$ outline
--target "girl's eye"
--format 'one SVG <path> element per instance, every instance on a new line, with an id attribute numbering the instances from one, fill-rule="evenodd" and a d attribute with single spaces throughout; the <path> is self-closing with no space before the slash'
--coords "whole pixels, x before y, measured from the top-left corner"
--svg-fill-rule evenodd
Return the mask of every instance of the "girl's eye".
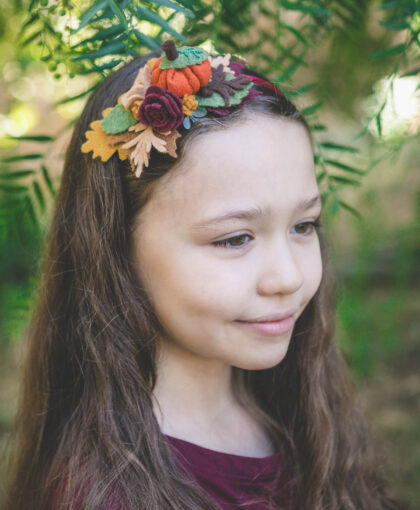
<path id="1" fill-rule="evenodd" d="M 296 233 L 300 235 L 307 236 L 311 234 L 315 231 L 315 229 L 319 228 L 322 226 L 319 220 L 315 220 L 315 221 L 302 222 L 297 224 L 294 226 Z M 311 228 L 306 228 L 309 227 Z"/>
<path id="2" fill-rule="evenodd" d="M 251 238 L 251 236 L 247 234 L 243 234 L 223 240 L 212 242 L 213 246 L 234 249 L 238 249 L 242 248 L 248 244 L 248 243 L 239 242 L 245 238 Z M 298 235 L 304 236 L 308 236 L 314 233 L 315 229 L 322 226 L 319 220 L 314 221 L 302 222 L 295 225 L 294 227 Z"/>
<path id="3" fill-rule="evenodd" d="M 246 245 L 242 243 L 236 244 L 236 241 L 244 238 L 247 237 L 251 238 L 252 237 L 247 234 L 243 234 L 236 236 L 226 239 L 219 241 L 218 241 L 211 243 L 215 246 L 218 246 L 226 248 L 236 249 L 241 248 L 245 246 Z"/>

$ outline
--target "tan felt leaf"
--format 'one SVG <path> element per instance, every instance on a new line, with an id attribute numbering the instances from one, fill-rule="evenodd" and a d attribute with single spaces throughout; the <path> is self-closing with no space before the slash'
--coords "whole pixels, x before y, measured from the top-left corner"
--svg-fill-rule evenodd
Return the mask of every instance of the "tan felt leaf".
<path id="1" fill-rule="evenodd" d="M 121 104 L 128 110 L 131 106 L 134 101 L 139 100 L 143 100 L 147 89 L 151 82 L 151 72 L 148 65 L 146 65 L 140 69 L 134 82 L 132 86 L 121 98 Z"/>
<path id="2" fill-rule="evenodd" d="M 148 166 L 149 162 L 151 148 L 154 147 L 161 152 L 166 152 L 166 141 L 156 136 L 151 127 L 148 127 L 144 130 L 139 135 L 123 145 L 122 148 L 127 149 L 134 148 L 130 155 L 130 159 L 135 162 L 136 170 L 136 176 L 139 177 L 143 169 L 143 165 Z"/>
<path id="3" fill-rule="evenodd" d="M 221 63 L 223 66 L 223 71 L 226 73 L 230 74 L 234 74 L 234 72 L 229 66 L 231 55 L 232 54 L 228 53 L 224 56 L 210 57 L 211 64 L 211 68 L 212 66 L 215 70 Z"/>
<path id="4" fill-rule="evenodd" d="M 132 132 L 139 132 L 144 130 L 147 129 L 147 126 L 139 122 L 139 123 L 136 124 L 130 127 L 129 126 L 129 131 Z"/>
<path id="5" fill-rule="evenodd" d="M 177 130 L 173 130 L 167 134 L 163 133 L 158 133 L 157 136 L 158 136 L 166 141 L 166 152 L 171 156 L 175 158 L 177 158 L 176 148 L 176 141 L 181 135 Z"/>

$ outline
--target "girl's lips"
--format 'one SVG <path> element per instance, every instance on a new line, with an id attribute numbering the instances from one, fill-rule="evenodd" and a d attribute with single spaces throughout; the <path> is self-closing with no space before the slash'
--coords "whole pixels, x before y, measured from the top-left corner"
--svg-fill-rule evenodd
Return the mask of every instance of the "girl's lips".
<path id="1" fill-rule="evenodd" d="M 292 315 L 281 320 L 275 321 L 260 322 L 256 322 L 236 321 L 243 326 L 256 332 L 262 334 L 272 336 L 281 335 L 285 333 L 290 331 L 294 326 L 295 320 L 293 315 Z"/>

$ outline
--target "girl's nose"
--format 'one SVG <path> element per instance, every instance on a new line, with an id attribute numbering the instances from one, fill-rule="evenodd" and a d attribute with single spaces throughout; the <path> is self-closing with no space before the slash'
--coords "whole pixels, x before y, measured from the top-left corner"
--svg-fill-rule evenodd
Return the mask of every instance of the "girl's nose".
<path id="1" fill-rule="evenodd" d="M 263 266 L 258 283 L 258 292 L 265 295 L 280 294 L 292 294 L 298 291 L 304 283 L 303 274 L 297 258 L 292 249 L 287 242 L 281 242 L 268 251 L 263 259 Z"/>

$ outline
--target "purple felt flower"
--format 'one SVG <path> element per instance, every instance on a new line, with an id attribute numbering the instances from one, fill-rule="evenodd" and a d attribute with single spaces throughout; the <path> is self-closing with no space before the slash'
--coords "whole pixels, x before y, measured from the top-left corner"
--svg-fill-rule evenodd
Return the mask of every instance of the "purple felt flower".
<path id="1" fill-rule="evenodd" d="M 236 76 L 240 75 L 245 64 L 244 62 L 236 61 L 233 61 L 229 62 L 229 68 L 234 71 L 235 76 Z"/>
<path id="2" fill-rule="evenodd" d="M 248 95 L 243 98 L 241 102 L 242 105 L 247 103 L 247 102 L 251 100 L 255 97 L 259 96 L 263 94 L 262 92 L 251 88 L 249 91 Z"/>
<path id="3" fill-rule="evenodd" d="M 240 104 L 241 106 L 247 103 L 247 102 L 260 95 L 262 95 L 262 91 L 257 91 L 251 88 L 249 91 L 248 95 L 243 98 Z M 226 115 L 230 113 L 230 109 L 221 107 L 208 107 L 207 110 L 217 115 L 222 116 Z"/>
<path id="4" fill-rule="evenodd" d="M 137 119 L 143 124 L 151 127 L 158 132 L 166 132 L 174 130 L 181 125 L 184 117 L 182 101 L 180 97 L 168 90 L 156 85 L 152 85 L 147 88 L 145 97 L 139 108 Z"/>

